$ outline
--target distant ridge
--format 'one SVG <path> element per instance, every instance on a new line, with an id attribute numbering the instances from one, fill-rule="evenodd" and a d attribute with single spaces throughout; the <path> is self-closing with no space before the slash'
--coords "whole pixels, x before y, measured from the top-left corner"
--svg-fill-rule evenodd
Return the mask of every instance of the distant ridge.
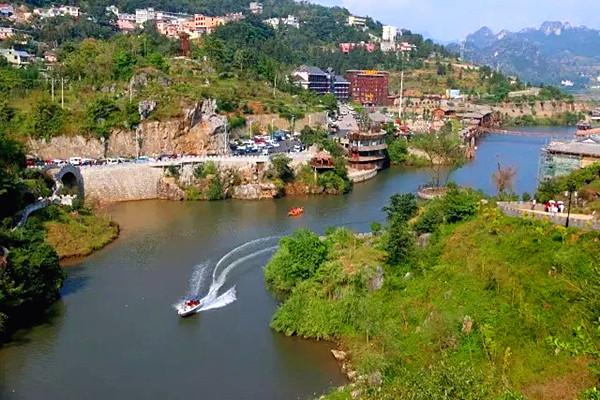
<path id="1" fill-rule="evenodd" d="M 575 88 L 582 88 L 600 84 L 597 79 L 600 74 L 600 30 L 592 29 L 585 26 L 574 26 L 568 22 L 546 21 L 538 28 L 526 28 L 516 32 L 505 30 L 495 33 L 489 27 L 484 27 L 466 37 L 465 42 L 449 44 L 446 48 L 457 53 L 462 53 L 465 58 L 473 62 L 485 64 L 509 74 L 516 75 L 528 82 L 558 85 L 566 81 L 572 81 Z"/>

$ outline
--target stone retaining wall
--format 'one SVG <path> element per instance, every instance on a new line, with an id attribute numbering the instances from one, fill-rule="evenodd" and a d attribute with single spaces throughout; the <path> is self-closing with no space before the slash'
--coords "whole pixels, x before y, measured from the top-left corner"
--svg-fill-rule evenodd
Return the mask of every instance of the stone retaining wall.
<path id="1" fill-rule="evenodd" d="M 162 169 L 143 165 L 128 164 L 123 166 L 109 166 L 103 167 L 81 168 L 81 174 L 84 180 L 86 201 L 97 201 L 101 203 L 105 203 L 137 200 L 154 199 L 158 198 L 158 184 L 163 174 Z"/>
<path id="2" fill-rule="evenodd" d="M 548 221 L 554 224 L 565 226 L 567 218 L 567 213 L 559 214 L 552 214 L 539 211 L 534 211 L 520 208 L 524 206 L 522 203 L 498 202 L 498 206 L 505 215 L 516 217 L 533 217 L 542 220 Z M 569 226 L 584 229 L 600 230 L 600 220 L 585 216 L 586 218 L 577 214 L 571 214 L 569 221 Z"/>

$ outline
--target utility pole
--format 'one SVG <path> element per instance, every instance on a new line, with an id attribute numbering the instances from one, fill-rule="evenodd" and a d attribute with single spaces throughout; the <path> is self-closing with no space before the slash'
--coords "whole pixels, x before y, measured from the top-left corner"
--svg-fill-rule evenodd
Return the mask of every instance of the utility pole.
<path id="1" fill-rule="evenodd" d="M 64 77 L 61 77 L 61 109 L 64 109 Z"/>

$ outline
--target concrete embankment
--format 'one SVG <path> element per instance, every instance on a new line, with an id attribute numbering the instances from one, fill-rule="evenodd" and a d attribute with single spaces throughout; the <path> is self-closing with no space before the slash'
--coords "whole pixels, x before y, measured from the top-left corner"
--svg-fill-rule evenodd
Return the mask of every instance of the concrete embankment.
<path id="1" fill-rule="evenodd" d="M 162 169 L 144 165 L 127 164 L 122 166 L 113 166 L 82 168 L 81 171 L 85 184 L 85 195 L 87 201 L 105 203 L 125 201 L 153 199 L 158 198 L 158 184 L 163 175 Z"/>
<path id="2" fill-rule="evenodd" d="M 505 215 L 516 217 L 531 217 L 547 221 L 557 225 L 566 225 L 567 217 L 567 212 L 550 214 L 539 209 L 531 210 L 529 204 L 521 202 L 499 202 L 498 206 Z M 584 229 L 600 230 L 600 220 L 596 219 L 591 215 L 577 214 L 571 214 L 569 218 L 569 226 Z"/>

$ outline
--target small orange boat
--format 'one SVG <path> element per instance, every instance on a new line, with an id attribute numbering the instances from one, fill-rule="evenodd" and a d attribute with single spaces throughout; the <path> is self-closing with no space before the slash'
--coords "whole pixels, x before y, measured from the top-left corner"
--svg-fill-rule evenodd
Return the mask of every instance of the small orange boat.
<path id="1" fill-rule="evenodd" d="M 302 207 L 294 207 L 288 210 L 288 216 L 292 217 L 296 217 L 302 215 L 304 212 L 304 208 Z"/>

